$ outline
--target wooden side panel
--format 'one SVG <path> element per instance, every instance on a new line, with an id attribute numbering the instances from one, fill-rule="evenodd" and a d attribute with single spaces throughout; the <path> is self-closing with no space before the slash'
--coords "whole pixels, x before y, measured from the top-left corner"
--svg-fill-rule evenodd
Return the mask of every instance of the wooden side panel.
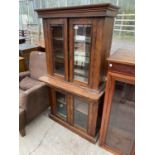
<path id="1" fill-rule="evenodd" d="M 114 20 L 115 19 L 106 17 L 105 20 L 103 32 L 104 33 L 103 36 L 102 48 L 101 57 L 100 75 L 100 82 L 102 81 L 102 77 L 105 77 L 107 73 L 108 67 L 108 63 L 107 58 L 109 57 L 111 48 L 112 40 L 113 29 L 114 21 Z"/>
<path id="2" fill-rule="evenodd" d="M 100 132 L 99 145 L 103 146 L 102 145 L 104 144 L 106 136 L 107 129 L 109 120 L 109 117 L 110 109 L 112 101 L 112 97 L 114 90 L 114 81 L 113 81 L 111 76 L 109 74 L 108 77 L 106 85 L 106 91 L 104 101 L 103 112 L 102 117 L 101 128 Z"/>
<path id="3" fill-rule="evenodd" d="M 98 110 L 98 104 L 96 103 L 90 103 L 89 106 L 89 112 L 88 127 L 88 134 L 94 137 L 96 133 L 96 128 L 97 122 L 98 112 L 97 114 Z"/>
<path id="4" fill-rule="evenodd" d="M 104 37 L 103 35 L 104 23 L 104 18 L 99 18 L 101 19 L 97 19 L 96 24 L 96 37 L 93 56 L 93 65 L 92 69 L 93 69 L 92 79 L 92 83 L 91 88 L 94 89 L 98 89 L 99 85 L 100 77 L 100 73 L 101 59 L 102 55 L 101 54 L 103 51 L 103 44 L 102 46 L 103 42 L 102 41 Z"/>
<path id="5" fill-rule="evenodd" d="M 94 58 L 93 75 L 93 82 L 91 88 L 95 89 L 99 89 L 99 87 L 101 83 L 106 75 L 108 66 L 108 63 L 106 59 L 107 59 L 110 53 L 110 51 L 112 39 L 113 26 L 114 20 L 113 18 L 100 18 L 102 19 L 98 19 L 97 22 L 96 29 L 97 27 L 96 36 L 97 36 L 96 39 L 95 49 Z"/>
<path id="6" fill-rule="evenodd" d="M 56 97 L 55 90 L 53 89 L 51 89 L 51 102 L 52 100 L 51 105 L 51 112 L 54 116 L 56 113 Z"/>
<path id="7" fill-rule="evenodd" d="M 49 45 L 49 37 L 48 32 L 49 34 L 48 30 L 47 19 L 43 19 L 43 27 L 44 31 L 45 45 L 46 49 L 45 47 L 46 54 L 46 58 L 47 68 L 48 75 L 52 75 L 53 69 L 52 71 L 51 65 L 52 67 L 52 58 L 51 60 L 52 56 L 51 54 L 52 54 L 50 51 L 51 49 Z"/>

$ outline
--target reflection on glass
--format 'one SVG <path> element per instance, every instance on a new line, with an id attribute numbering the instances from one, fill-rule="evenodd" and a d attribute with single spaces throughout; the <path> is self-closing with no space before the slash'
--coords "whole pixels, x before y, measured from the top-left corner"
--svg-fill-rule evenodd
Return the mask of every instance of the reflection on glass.
<path id="1" fill-rule="evenodd" d="M 115 89 L 112 101 L 112 105 L 110 115 L 110 119 L 108 128 L 107 133 L 106 140 L 106 144 L 111 147 L 119 151 L 125 155 L 130 155 L 134 141 L 135 131 L 135 86 L 130 84 L 128 84 L 121 82 L 116 82 Z"/>
<path id="2" fill-rule="evenodd" d="M 56 92 L 56 99 L 57 113 L 59 115 L 64 119 L 66 120 L 67 113 L 66 106 L 66 100 L 65 95 L 59 92 Z"/>
<path id="3" fill-rule="evenodd" d="M 79 98 L 74 98 L 74 125 L 78 127 L 80 127 L 86 130 L 87 128 L 88 111 L 88 103 L 87 103 L 84 101 L 77 99 Z"/>
<path id="4" fill-rule="evenodd" d="M 55 26 L 51 26 L 52 43 L 54 58 L 54 72 L 61 75 L 64 75 L 64 47 L 63 26 L 61 25 L 57 25 Z"/>
<path id="5" fill-rule="evenodd" d="M 74 79 L 80 81 L 87 83 L 88 83 L 89 65 L 90 61 L 90 57 L 91 41 L 91 25 L 74 25 Z"/>

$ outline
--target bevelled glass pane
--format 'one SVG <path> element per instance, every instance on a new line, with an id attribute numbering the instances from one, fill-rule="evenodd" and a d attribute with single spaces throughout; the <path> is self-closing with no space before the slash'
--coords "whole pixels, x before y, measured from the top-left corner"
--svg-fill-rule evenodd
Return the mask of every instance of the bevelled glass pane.
<path id="1" fill-rule="evenodd" d="M 74 125 L 78 127 L 80 127 L 86 130 L 87 130 L 87 126 L 88 114 L 88 103 L 85 103 L 87 102 L 81 100 L 77 98 L 74 98 Z"/>
<path id="2" fill-rule="evenodd" d="M 66 104 L 66 99 L 65 95 L 59 92 L 56 92 L 56 100 L 57 114 L 61 116 L 62 118 L 66 120 L 67 113 Z"/>
<path id="3" fill-rule="evenodd" d="M 82 81 L 83 82 L 88 83 L 89 69 L 90 59 L 91 41 L 91 25 L 74 25 L 74 80 Z"/>
<path id="4" fill-rule="evenodd" d="M 106 144 L 111 147 L 119 151 L 123 154 L 126 155 L 130 155 L 131 150 L 134 143 L 135 135 L 135 86 L 133 85 L 122 82 L 120 82 L 116 81 L 114 93 L 112 101 L 112 105 L 111 108 L 109 125 L 108 127 L 106 139 Z"/>
<path id="5" fill-rule="evenodd" d="M 58 25 L 56 26 L 51 26 L 52 38 L 52 47 L 54 59 L 54 73 L 59 74 L 64 76 L 64 40 L 63 27 L 62 25 Z"/>

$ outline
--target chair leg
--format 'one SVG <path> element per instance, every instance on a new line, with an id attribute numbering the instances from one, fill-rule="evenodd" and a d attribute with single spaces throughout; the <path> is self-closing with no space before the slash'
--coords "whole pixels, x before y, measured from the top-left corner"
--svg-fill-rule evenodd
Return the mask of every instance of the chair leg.
<path id="1" fill-rule="evenodd" d="M 23 137 L 26 135 L 25 128 L 24 128 L 20 130 L 20 135 Z"/>
<path id="2" fill-rule="evenodd" d="M 25 133 L 26 119 L 26 115 L 25 117 L 26 113 L 25 115 L 25 110 L 24 110 L 20 108 L 19 111 L 19 131 L 22 137 L 25 136 L 26 132 Z"/>

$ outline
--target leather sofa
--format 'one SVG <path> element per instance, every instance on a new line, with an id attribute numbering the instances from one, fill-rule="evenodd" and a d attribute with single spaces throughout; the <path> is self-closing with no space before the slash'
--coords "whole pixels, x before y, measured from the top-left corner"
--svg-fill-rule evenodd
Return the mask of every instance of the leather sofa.
<path id="1" fill-rule="evenodd" d="M 45 83 L 38 80 L 39 78 L 40 77 L 46 74 L 47 74 L 46 60 L 45 52 L 41 52 L 35 51 L 30 54 L 30 56 L 29 71 L 19 73 L 19 129 L 21 136 L 24 136 L 25 134 L 25 126 L 46 109 L 49 107 L 49 88 Z"/>

